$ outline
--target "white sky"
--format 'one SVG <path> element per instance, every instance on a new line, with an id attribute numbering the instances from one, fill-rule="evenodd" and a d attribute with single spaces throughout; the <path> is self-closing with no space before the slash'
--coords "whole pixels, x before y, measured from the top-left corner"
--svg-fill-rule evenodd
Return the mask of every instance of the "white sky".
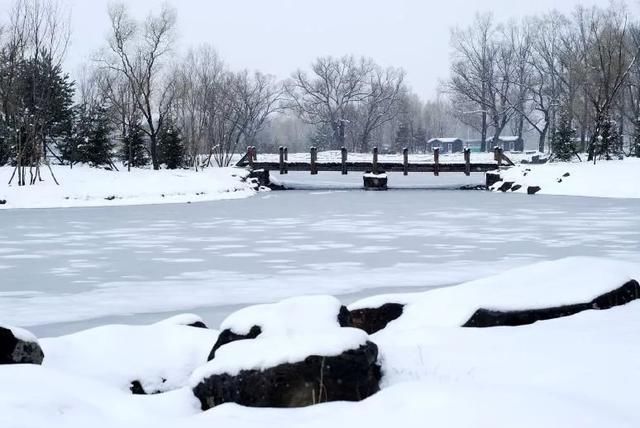
<path id="1" fill-rule="evenodd" d="M 450 27 L 470 23 L 476 12 L 493 11 L 497 18 L 508 19 L 553 10 L 570 11 L 577 5 L 607 5 L 607 0 L 317 0 L 168 0 L 178 11 L 179 51 L 190 45 L 196 45 L 206 42 L 211 43 L 231 67 L 257 69 L 284 78 L 297 68 L 306 68 L 315 57 L 325 55 L 339 56 L 350 53 L 372 57 L 381 64 L 403 67 L 407 72 L 408 83 L 423 99 L 435 96 L 439 81 L 448 75 Z M 72 17 L 72 38 L 66 66 L 73 75 L 105 41 L 108 25 L 106 12 L 108 0 L 61 0 L 70 6 Z M 157 10 L 164 1 L 158 0 L 126 0 L 135 16 L 145 17 L 151 9 Z M 0 0 L 3 13 L 12 0 Z"/>

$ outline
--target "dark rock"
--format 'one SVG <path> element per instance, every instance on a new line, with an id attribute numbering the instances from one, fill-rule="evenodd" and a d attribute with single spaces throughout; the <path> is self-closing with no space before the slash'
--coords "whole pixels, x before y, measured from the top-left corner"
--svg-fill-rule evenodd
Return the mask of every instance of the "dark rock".
<path id="1" fill-rule="evenodd" d="M 161 391 L 152 391 L 146 392 L 140 381 L 136 380 L 131 382 L 130 390 L 133 395 L 153 395 L 161 393 Z M 167 379 L 162 378 L 162 383 L 166 383 Z"/>
<path id="2" fill-rule="evenodd" d="M 365 308 L 351 311 L 352 326 L 359 329 L 363 330 L 369 334 L 373 334 L 385 328 L 388 324 L 390 322 L 399 318 L 403 313 L 404 305 L 396 303 L 387 303 L 380 307 L 376 308 Z"/>
<path id="3" fill-rule="evenodd" d="M 635 300 L 640 299 L 640 285 L 636 280 L 631 280 L 621 287 L 603 295 L 598 297 L 590 302 L 539 309 L 512 311 L 496 311 L 484 309 L 479 309 L 462 327 L 474 327 L 478 328 L 504 326 L 519 326 L 532 324 L 538 321 L 546 320 L 570 316 L 588 310 L 604 310 L 623 305 Z"/>
<path id="4" fill-rule="evenodd" d="M 543 190 L 538 186 L 529 186 L 527 190 L 527 193 L 530 195 L 534 195 L 540 191 L 541 190 Z"/>
<path id="5" fill-rule="evenodd" d="M 250 330 L 248 334 L 239 334 L 235 333 L 229 329 L 226 329 L 221 332 L 208 357 L 208 361 L 214 360 L 216 351 L 221 347 L 227 344 L 240 340 L 254 339 L 259 336 L 262 332 L 261 327 L 257 326 L 253 326 Z"/>
<path id="6" fill-rule="evenodd" d="M 464 185 L 459 188 L 459 190 L 472 191 L 486 191 L 490 189 L 485 185 Z"/>
<path id="7" fill-rule="evenodd" d="M 325 402 L 342 401 L 360 401 L 378 392 L 381 375 L 380 367 L 377 363 L 378 349 L 374 343 L 368 342 L 354 350 L 348 350 L 337 356 L 330 357 L 318 356 L 309 356 L 302 362 L 282 364 L 265 370 L 243 370 L 234 376 L 227 374 L 213 375 L 203 380 L 192 391 L 200 401 L 202 409 L 206 410 L 225 403 L 236 403 L 244 406 L 285 408 L 302 407 Z"/>
<path id="8" fill-rule="evenodd" d="M 341 306 L 338 315 L 338 322 L 341 328 L 342 327 L 353 327 L 353 322 L 351 313 L 346 306 Z"/>
<path id="9" fill-rule="evenodd" d="M 0 365 L 7 364 L 41 364 L 44 358 L 44 354 L 38 343 L 25 341 L 18 338 L 17 339 L 11 329 L 0 327 Z"/>
<path id="10" fill-rule="evenodd" d="M 7 204 L 7 200 L 0 200 L 0 205 L 5 205 Z"/>
<path id="11" fill-rule="evenodd" d="M 506 192 L 511 189 L 514 184 L 513 182 L 505 182 L 497 189 L 502 192 Z"/>
<path id="12" fill-rule="evenodd" d="M 189 327 L 200 328 L 204 329 L 208 329 L 208 327 L 204 322 L 200 321 L 197 321 L 193 323 L 186 325 Z"/>
<path id="13" fill-rule="evenodd" d="M 268 188 L 272 190 L 285 190 L 286 187 L 272 183 L 270 179 L 270 171 L 262 169 L 257 170 L 252 170 L 249 175 L 248 178 L 253 180 L 256 184 L 253 189 L 257 191 L 261 188 L 259 187 L 264 187 Z"/>
<path id="14" fill-rule="evenodd" d="M 570 176 L 570 172 L 569 174 L 568 172 L 564 174 L 563 177 L 565 177 L 565 178 Z"/>
<path id="15" fill-rule="evenodd" d="M 109 196 L 105 198 L 105 200 L 110 201 L 112 201 L 116 199 L 116 197 L 112 195 L 113 196 Z"/>
<path id="16" fill-rule="evenodd" d="M 515 192 L 523 187 L 521 186 L 523 185 L 517 184 L 515 185 L 511 188 L 512 193 L 513 192 Z"/>

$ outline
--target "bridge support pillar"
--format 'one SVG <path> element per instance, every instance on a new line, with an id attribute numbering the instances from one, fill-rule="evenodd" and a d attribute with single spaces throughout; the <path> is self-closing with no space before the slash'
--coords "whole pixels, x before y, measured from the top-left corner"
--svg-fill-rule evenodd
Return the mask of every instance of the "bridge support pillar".
<path id="1" fill-rule="evenodd" d="M 488 189 L 496 183 L 502 180 L 499 172 L 495 172 L 489 171 L 490 172 L 486 172 L 486 185 Z"/>
<path id="2" fill-rule="evenodd" d="M 364 189 L 367 190 L 381 191 L 388 190 L 388 178 L 387 174 L 383 172 L 375 173 L 371 172 L 367 172 L 363 177 L 364 185 Z"/>

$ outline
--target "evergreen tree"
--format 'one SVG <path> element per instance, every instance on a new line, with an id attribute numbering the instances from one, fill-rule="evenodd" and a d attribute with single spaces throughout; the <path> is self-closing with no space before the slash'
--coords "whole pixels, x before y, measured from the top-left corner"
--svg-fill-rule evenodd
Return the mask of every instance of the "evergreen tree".
<path id="1" fill-rule="evenodd" d="M 571 126 L 571 119 L 569 113 L 563 112 L 560 116 L 559 123 L 551 143 L 553 155 L 557 160 L 565 162 L 570 161 L 576 153 L 577 149 L 575 139 L 576 133 L 575 129 Z"/>
<path id="2" fill-rule="evenodd" d="M 71 151 L 65 151 L 65 157 L 73 163 L 88 163 L 94 166 L 112 166 L 112 154 L 114 146 L 113 142 L 110 137 L 110 125 L 108 116 L 106 110 L 103 106 L 89 106 L 85 104 L 78 107 L 78 116 L 76 121 L 72 143 Z"/>
<path id="3" fill-rule="evenodd" d="M 603 159 L 610 160 L 613 154 L 621 154 L 622 143 L 622 139 L 619 133 L 617 122 L 606 115 L 598 119 L 596 126 L 596 132 L 595 132 L 591 147 L 591 157 L 595 162 L 598 158 Z"/>
<path id="4" fill-rule="evenodd" d="M 126 135 L 123 140 L 123 143 L 120 149 L 119 156 L 125 165 L 132 167 L 143 167 L 149 164 L 149 153 L 147 149 L 143 131 L 139 122 L 137 122 L 130 125 Z"/>
<path id="5" fill-rule="evenodd" d="M 160 162 L 166 164 L 167 169 L 177 169 L 184 166 L 185 156 L 185 149 L 178 130 L 172 123 L 169 123 L 164 126 L 160 133 Z"/>
<path id="6" fill-rule="evenodd" d="M 396 149 L 401 149 L 408 148 L 410 144 L 412 139 L 410 126 L 406 123 L 401 123 L 397 129 L 395 141 L 394 145 Z"/>

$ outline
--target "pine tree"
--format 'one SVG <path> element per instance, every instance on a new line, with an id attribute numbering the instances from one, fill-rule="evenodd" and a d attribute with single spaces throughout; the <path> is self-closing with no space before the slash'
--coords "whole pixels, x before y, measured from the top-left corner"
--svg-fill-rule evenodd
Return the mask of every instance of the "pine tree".
<path id="1" fill-rule="evenodd" d="M 163 127 L 160 133 L 160 162 L 165 164 L 168 169 L 177 169 L 184 166 L 185 150 L 179 131 L 171 122 Z"/>
<path id="2" fill-rule="evenodd" d="M 610 160 L 614 154 L 620 154 L 622 146 L 622 139 L 619 133 L 617 122 L 607 115 L 604 115 L 597 121 L 595 134 L 592 143 L 590 156 L 595 162 L 598 158 L 603 159 Z"/>
<path id="3" fill-rule="evenodd" d="M 576 130 L 571 125 L 570 115 L 564 112 L 560 116 L 560 120 L 554 136 L 551 143 L 553 155 L 557 160 L 565 162 L 570 161 L 576 153 L 577 149 L 575 140 Z"/>
<path id="4" fill-rule="evenodd" d="M 411 135 L 411 130 L 409 125 L 405 123 L 401 123 L 398 128 L 396 134 L 395 142 L 394 144 L 395 148 L 400 149 L 408 148 L 412 140 Z"/>
<path id="5" fill-rule="evenodd" d="M 73 163 L 88 163 L 94 166 L 112 166 L 112 154 L 114 146 L 113 142 L 110 137 L 110 128 L 109 119 L 106 110 L 103 106 L 88 106 L 87 104 L 79 106 L 71 147 L 64 151 L 64 156 Z"/>
<path id="6" fill-rule="evenodd" d="M 143 167 L 149 164 L 149 155 L 141 126 L 139 122 L 130 125 L 119 152 L 119 156 L 125 165 L 133 167 Z"/>
<path id="7" fill-rule="evenodd" d="M 634 132 L 634 136 L 633 140 L 631 144 L 630 156 L 639 157 L 640 157 L 640 116 L 635 122 Z"/>

